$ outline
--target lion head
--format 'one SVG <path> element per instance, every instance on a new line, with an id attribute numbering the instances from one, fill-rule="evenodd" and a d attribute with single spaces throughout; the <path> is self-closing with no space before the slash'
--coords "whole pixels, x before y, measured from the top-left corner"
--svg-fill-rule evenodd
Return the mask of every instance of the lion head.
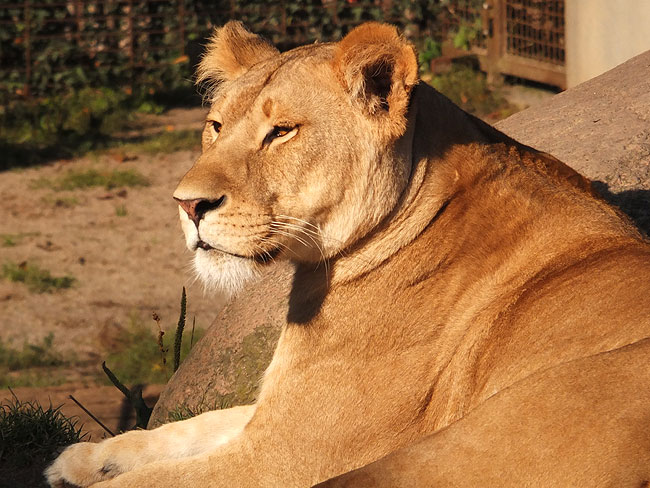
<path id="1" fill-rule="evenodd" d="M 391 26 L 369 23 L 356 28 L 338 43 L 305 46 L 282 53 L 259 37 L 247 31 L 240 22 L 230 22 L 216 31 L 199 66 L 199 80 L 208 84 L 210 107 L 202 137 L 202 154 L 177 187 L 173 197 L 179 202 L 182 226 L 188 248 L 195 253 L 195 269 L 205 284 L 233 293 L 264 264 L 281 257 L 300 262 L 317 262 L 335 257 L 368 234 L 393 210 L 409 180 L 411 162 L 400 141 L 406 139 L 410 92 L 418 80 L 415 49 Z"/>

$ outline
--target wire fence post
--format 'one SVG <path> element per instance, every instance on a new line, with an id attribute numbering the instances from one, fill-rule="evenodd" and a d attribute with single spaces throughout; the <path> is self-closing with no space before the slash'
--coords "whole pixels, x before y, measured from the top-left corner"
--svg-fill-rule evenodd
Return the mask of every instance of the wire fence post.
<path id="1" fill-rule="evenodd" d="M 75 0 L 74 4 L 74 8 L 76 21 L 76 35 L 75 35 L 77 42 L 77 46 L 81 48 L 82 42 L 81 34 L 83 29 L 82 16 L 82 12 L 83 6 L 80 0 Z"/>
<path id="2" fill-rule="evenodd" d="M 129 67 L 129 81 L 131 92 L 133 94 L 134 84 L 135 67 L 134 54 L 134 23 L 133 0 L 128 0 L 128 10 L 127 27 L 128 45 Z"/>
<path id="3" fill-rule="evenodd" d="M 31 9 L 30 0 L 24 0 L 24 10 L 25 30 L 24 39 L 25 53 L 26 71 L 24 89 L 24 96 L 28 97 L 30 96 L 31 74 L 32 69 L 31 48 Z"/>
<path id="4" fill-rule="evenodd" d="M 488 82 L 492 84 L 501 84 L 503 77 L 499 69 L 499 63 L 505 50 L 504 34 L 505 32 L 505 6 L 503 0 L 487 0 L 483 5 L 484 14 L 482 23 L 486 34 L 487 60 L 487 74 Z"/>
<path id="5" fill-rule="evenodd" d="M 178 6 L 179 26 L 179 30 L 181 49 L 181 55 L 185 54 L 186 49 L 185 36 L 185 19 L 184 0 L 178 0 Z"/>

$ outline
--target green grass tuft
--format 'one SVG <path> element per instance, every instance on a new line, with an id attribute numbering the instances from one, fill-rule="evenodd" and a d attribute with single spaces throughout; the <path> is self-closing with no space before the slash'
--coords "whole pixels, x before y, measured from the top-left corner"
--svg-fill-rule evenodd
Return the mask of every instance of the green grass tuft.
<path id="1" fill-rule="evenodd" d="M 14 400 L 0 405 L 0 475 L 3 481 L 11 481 L 14 486 L 40 486 L 42 482 L 42 471 L 56 456 L 60 448 L 80 441 L 85 437 L 76 419 L 67 418 L 61 413 L 60 408 L 50 405 L 46 408 L 35 402 L 22 402 L 15 398 Z"/>
<path id="2" fill-rule="evenodd" d="M 51 292 L 72 287 L 76 280 L 73 276 L 67 276 L 54 277 L 48 270 L 44 270 L 34 264 L 23 263 L 17 264 L 10 262 L 3 264 L 1 276 L 6 279 L 13 282 L 20 282 L 25 284 L 31 292 L 40 293 Z"/>
<path id="3" fill-rule="evenodd" d="M 66 373 L 60 369 L 39 368 L 9 372 L 3 371 L 0 367 L 0 388 L 12 387 L 13 388 L 27 387 L 34 388 L 40 388 L 63 385 L 69 382 Z"/>
<path id="4" fill-rule="evenodd" d="M 65 364 L 63 356 L 55 350 L 53 345 L 54 335 L 55 334 L 51 333 L 44 337 L 40 344 L 30 344 L 25 342 L 21 349 L 16 349 L 5 343 L 0 339 L 0 368 L 3 367 L 11 371 L 35 367 L 54 366 Z"/>
<path id="5" fill-rule="evenodd" d="M 119 170 L 115 169 L 111 171 L 106 170 L 100 171 L 93 169 L 85 169 L 83 170 L 71 170 L 61 177 L 53 181 L 46 178 L 41 178 L 34 181 L 32 186 L 36 188 L 50 188 L 57 191 L 66 191 L 96 187 L 103 187 L 108 190 L 120 187 L 128 187 L 149 186 L 150 182 L 147 178 L 135 169 Z"/>
<path id="6" fill-rule="evenodd" d="M 165 154 L 183 150 L 190 150 L 200 148 L 201 140 L 201 132 L 196 130 L 180 130 L 178 131 L 168 131 L 147 137 L 141 141 L 121 144 L 119 147 L 130 152 L 138 152 L 152 154 L 164 153 Z"/>
<path id="7" fill-rule="evenodd" d="M 38 232 L 23 232 L 25 233 L 7 234 L 0 234 L 0 247 L 13 247 L 19 245 L 26 238 L 33 237 L 41 234 Z"/>
<path id="8" fill-rule="evenodd" d="M 51 369 L 48 374 L 42 374 L 32 368 L 52 368 L 69 364 L 69 360 L 65 359 L 63 354 L 56 351 L 53 345 L 54 335 L 50 333 L 42 339 L 41 343 L 33 344 L 25 342 L 20 348 L 16 348 L 0 340 L 0 387 L 39 386 L 47 386 L 61 383 L 64 379 L 51 374 Z"/>
<path id="9" fill-rule="evenodd" d="M 127 209 L 125 205 L 118 205 L 115 209 L 116 216 L 121 217 L 123 217 L 127 215 L 128 213 Z"/>
<path id="10" fill-rule="evenodd" d="M 201 414 L 207 411 L 214 410 L 218 408 L 206 409 L 199 407 L 192 408 L 186 405 L 181 405 L 175 409 L 168 412 L 168 422 L 175 422 L 189 419 Z"/>

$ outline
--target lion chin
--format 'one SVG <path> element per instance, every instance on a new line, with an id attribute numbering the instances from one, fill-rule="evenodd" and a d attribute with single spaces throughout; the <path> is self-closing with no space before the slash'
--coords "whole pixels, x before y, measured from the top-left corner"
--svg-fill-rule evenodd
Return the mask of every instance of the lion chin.
<path id="1" fill-rule="evenodd" d="M 234 256 L 214 250 L 206 251 L 199 249 L 195 252 L 193 263 L 195 272 L 198 278 L 204 285 L 206 292 L 219 293 L 229 299 L 235 295 L 250 282 L 256 280 L 260 275 L 259 265 L 252 259 Z"/>

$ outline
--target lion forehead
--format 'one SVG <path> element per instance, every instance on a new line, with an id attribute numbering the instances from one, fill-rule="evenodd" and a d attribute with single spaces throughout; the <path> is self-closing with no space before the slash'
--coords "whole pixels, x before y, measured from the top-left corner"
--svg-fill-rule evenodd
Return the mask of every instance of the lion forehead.
<path id="1" fill-rule="evenodd" d="M 341 104 L 344 98 L 334 75 L 328 65 L 311 61 L 300 63 L 294 60 L 294 62 L 273 68 L 268 67 L 249 77 L 243 77 L 223 88 L 211 104 L 211 110 L 218 110 L 230 124 L 245 119 L 260 121 L 273 115 L 291 117 L 300 114 L 314 117 Z M 338 100 L 336 104 L 330 103 L 334 97 Z"/>

